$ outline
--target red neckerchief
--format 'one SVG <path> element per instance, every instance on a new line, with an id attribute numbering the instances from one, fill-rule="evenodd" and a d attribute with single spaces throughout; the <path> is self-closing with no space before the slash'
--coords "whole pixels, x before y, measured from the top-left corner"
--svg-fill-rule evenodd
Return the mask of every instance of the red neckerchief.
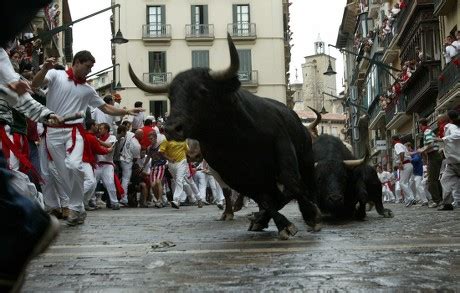
<path id="1" fill-rule="evenodd" d="M 108 133 L 104 134 L 106 135 L 101 135 L 100 138 L 102 141 L 105 141 L 109 138 L 110 134 Z"/>
<path id="2" fill-rule="evenodd" d="M 74 81 L 75 85 L 81 84 L 85 84 L 86 82 L 86 78 L 76 78 L 74 75 L 72 67 L 71 67 L 66 70 L 66 74 L 67 73 L 69 80 L 70 80 Z"/>

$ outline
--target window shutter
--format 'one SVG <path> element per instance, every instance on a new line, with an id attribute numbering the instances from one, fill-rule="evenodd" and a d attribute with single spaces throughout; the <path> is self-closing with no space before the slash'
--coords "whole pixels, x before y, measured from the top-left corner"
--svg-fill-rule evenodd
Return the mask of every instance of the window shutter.
<path id="1" fill-rule="evenodd" d="M 208 23 L 208 5 L 203 5 L 203 24 L 207 25 Z"/>

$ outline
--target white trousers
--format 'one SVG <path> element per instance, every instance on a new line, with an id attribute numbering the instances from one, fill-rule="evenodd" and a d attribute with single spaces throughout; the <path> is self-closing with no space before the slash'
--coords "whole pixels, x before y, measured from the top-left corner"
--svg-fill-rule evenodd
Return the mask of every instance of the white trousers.
<path id="1" fill-rule="evenodd" d="M 70 153 L 66 150 L 71 147 L 73 143 L 71 135 L 72 133 L 72 128 L 48 128 L 46 136 L 46 143 L 48 151 L 55 165 L 57 174 L 49 173 L 56 180 L 56 184 L 65 191 L 65 193 L 69 195 L 69 209 L 79 212 L 84 212 L 84 206 L 83 201 L 84 199 L 84 169 L 82 165 L 83 143 L 83 138 L 77 129 L 74 149 Z"/>
<path id="2" fill-rule="evenodd" d="M 59 185 L 55 183 L 57 179 L 64 180 L 58 176 L 54 161 L 49 161 L 47 156 L 46 147 L 43 140 L 38 149 L 39 155 L 41 176 L 45 182 L 41 185 L 46 209 L 57 209 L 69 206 L 69 197 L 65 191 L 62 187 L 64 183 Z"/>
<path id="3" fill-rule="evenodd" d="M 121 183 L 125 193 L 124 193 L 123 197 L 120 201 L 127 203 L 128 185 L 129 184 L 132 173 L 132 170 L 133 162 L 120 161 L 121 165 L 122 173 L 122 183 Z"/>
<path id="4" fill-rule="evenodd" d="M 411 163 L 410 162 L 403 165 L 403 170 L 400 170 L 400 183 L 401 189 L 404 193 L 404 197 L 405 203 L 409 203 L 409 202 L 414 200 L 414 196 L 409 184 L 410 177 L 412 176 L 413 172 L 413 167 Z"/>
<path id="5" fill-rule="evenodd" d="M 86 162 L 82 162 L 82 165 L 84 173 L 84 184 L 83 188 L 84 192 L 84 205 L 88 205 L 89 201 L 94 194 L 95 194 L 95 190 L 97 185 L 97 183 L 93 168 L 92 168 L 91 164 L 90 164 Z"/>
<path id="6" fill-rule="evenodd" d="M 447 164 L 440 181 L 442 186 L 443 192 L 443 199 L 442 204 L 453 204 L 457 205 L 459 203 L 460 181 L 460 164 Z"/>
<path id="7" fill-rule="evenodd" d="M 174 180 L 174 187 L 173 200 L 177 202 L 181 202 L 181 197 L 184 201 L 185 199 L 183 194 L 184 190 L 184 185 L 187 184 L 190 186 L 194 185 L 196 190 L 196 186 L 189 176 L 189 172 L 188 165 L 186 160 L 181 160 L 183 161 L 172 163 L 170 162 L 168 165 L 169 170 Z M 193 190 L 185 190 L 188 191 L 194 192 L 192 187 L 189 188 Z M 193 193 L 193 197 L 197 195 Z"/>
<path id="8" fill-rule="evenodd" d="M 102 180 L 103 183 L 109 195 L 111 203 L 113 204 L 118 203 L 115 184 L 114 179 L 114 166 L 109 164 L 101 164 L 103 165 L 98 165 L 95 171 L 96 179 L 96 181 Z"/>
<path id="9" fill-rule="evenodd" d="M 389 186 L 389 183 L 386 183 L 382 184 L 382 192 L 383 198 L 385 202 L 396 201 L 395 195 L 394 195 Z"/>
<path id="10" fill-rule="evenodd" d="M 423 177 L 418 175 L 413 175 L 414 185 L 415 193 L 415 197 L 417 200 L 421 200 L 423 202 L 428 202 L 428 200 L 427 198 L 424 184 L 422 182 Z"/>

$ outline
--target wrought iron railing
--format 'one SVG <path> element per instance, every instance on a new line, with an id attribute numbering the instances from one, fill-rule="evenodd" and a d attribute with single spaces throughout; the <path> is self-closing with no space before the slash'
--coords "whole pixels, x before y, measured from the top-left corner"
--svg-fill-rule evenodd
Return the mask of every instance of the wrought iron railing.
<path id="1" fill-rule="evenodd" d="M 165 84 L 171 82 L 172 78 L 172 73 L 170 72 L 161 72 L 157 73 L 144 73 L 143 76 L 143 81 L 149 83 L 157 85 L 160 85 Z"/>
<path id="2" fill-rule="evenodd" d="M 257 70 L 254 70 L 250 71 L 239 71 L 238 74 L 239 79 L 242 84 L 243 85 L 247 85 L 258 84 L 258 72 Z"/>
<path id="3" fill-rule="evenodd" d="M 452 59 L 444 68 L 438 78 L 438 97 L 441 98 L 455 85 L 460 82 L 460 53 L 454 57 Z"/>
<path id="4" fill-rule="evenodd" d="M 407 106 L 406 96 L 401 94 L 398 98 L 393 100 L 391 104 L 387 106 L 385 110 L 386 118 L 387 123 L 391 121 L 397 113 L 405 113 Z"/>
<path id="5" fill-rule="evenodd" d="M 171 38 L 171 25 L 169 24 L 165 24 L 155 23 L 153 24 L 149 24 L 143 25 L 143 39 L 158 39 Z"/>
<path id="6" fill-rule="evenodd" d="M 239 23 L 234 23 L 228 24 L 228 28 L 227 26 L 228 31 L 232 37 L 249 38 L 255 38 L 256 36 L 256 25 L 255 23 L 241 22 L 237 22 Z"/>
<path id="7" fill-rule="evenodd" d="M 190 24 L 186 25 L 186 38 L 214 38 L 214 25 L 212 24 Z"/>
<path id="8" fill-rule="evenodd" d="M 426 96 L 430 89 L 431 88 L 437 88 L 438 83 L 438 79 L 440 72 L 440 61 L 426 61 L 421 63 L 415 72 L 414 72 L 409 80 L 402 90 L 407 96 L 407 106 L 411 108 L 418 103 L 421 98 Z"/>

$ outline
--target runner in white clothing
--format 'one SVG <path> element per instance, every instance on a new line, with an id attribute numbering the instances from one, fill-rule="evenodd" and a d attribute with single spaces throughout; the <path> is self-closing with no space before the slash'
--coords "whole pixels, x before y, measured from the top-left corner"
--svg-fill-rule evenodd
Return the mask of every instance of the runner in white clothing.
<path id="1" fill-rule="evenodd" d="M 61 116 L 69 115 L 85 110 L 89 106 L 97 107 L 107 114 L 119 116 L 130 114 L 134 115 L 144 110 L 142 109 L 122 110 L 105 103 L 96 92 L 86 81 L 86 77 L 96 61 L 89 51 L 80 51 L 74 56 L 72 67 L 65 71 L 54 70 L 55 58 L 47 59 L 40 70 L 33 79 L 32 86 L 37 88 L 47 83 L 48 87 L 47 100 L 47 107 Z M 45 137 L 47 149 L 51 159 L 54 161 L 61 180 L 55 180 L 59 184 L 63 184 L 63 188 L 69 196 L 69 205 L 70 213 L 67 221 L 68 225 L 83 224 L 86 217 L 83 201 L 83 182 L 84 174 L 82 170 L 82 159 L 84 139 L 82 135 L 84 131 L 82 123 L 83 119 L 79 119 L 59 127 L 49 127 Z"/>

